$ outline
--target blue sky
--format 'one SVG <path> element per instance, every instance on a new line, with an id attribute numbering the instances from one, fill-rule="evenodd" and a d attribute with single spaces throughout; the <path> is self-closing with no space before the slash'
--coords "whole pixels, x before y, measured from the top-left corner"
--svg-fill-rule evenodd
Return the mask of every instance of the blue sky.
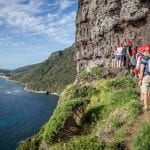
<path id="1" fill-rule="evenodd" d="M 61 50 L 73 44 L 75 40 L 75 22 L 77 7 L 77 0 L 0 0 L 0 69 L 14 69 L 23 66 L 40 62 L 48 58 L 51 53 L 58 50 Z"/>

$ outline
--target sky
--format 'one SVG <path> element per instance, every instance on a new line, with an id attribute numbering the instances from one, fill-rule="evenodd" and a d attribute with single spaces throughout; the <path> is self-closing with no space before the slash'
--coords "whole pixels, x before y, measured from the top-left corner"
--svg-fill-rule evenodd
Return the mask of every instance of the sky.
<path id="1" fill-rule="evenodd" d="M 0 0 L 0 69 L 13 69 L 24 66 L 41 62 L 48 58 L 51 53 L 58 50 L 62 50 L 70 46 L 74 43 L 75 39 L 75 21 L 77 9 L 77 0 Z"/>

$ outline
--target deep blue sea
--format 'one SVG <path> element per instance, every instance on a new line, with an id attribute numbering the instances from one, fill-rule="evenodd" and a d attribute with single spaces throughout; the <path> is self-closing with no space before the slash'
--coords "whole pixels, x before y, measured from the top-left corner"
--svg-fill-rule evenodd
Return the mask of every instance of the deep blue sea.
<path id="1" fill-rule="evenodd" d="M 48 121 L 48 120 L 52 114 L 56 106 L 58 101 L 58 97 L 54 95 L 39 94 L 31 93 L 24 91 L 24 87 L 16 83 L 11 82 L 6 80 L 2 78 L 0 78 L 0 150 L 15 150 L 20 141 L 21 141 L 29 137 L 38 132 L 40 128 L 44 123 Z"/>

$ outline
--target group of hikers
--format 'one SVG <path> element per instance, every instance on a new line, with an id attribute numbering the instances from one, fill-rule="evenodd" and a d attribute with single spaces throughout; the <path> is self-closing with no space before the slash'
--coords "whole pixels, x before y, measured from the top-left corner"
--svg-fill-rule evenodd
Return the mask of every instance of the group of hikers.
<path id="1" fill-rule="evenodd" d="M 112 60 L 112 68 L 123 68 L 123 67 L 129 70 L 131 70 L 134 76 L 139 79 L 139 83 L 141 91 L 141 99 L 144 103 L 144 111 L 149 111 L 148 101 L 150 98 L 150 45 L 140 46 L 134 47 L 133 49 L 132 45 L 132 41 L 131 40 L 127 40 L 125 39 L 121 44 L 119 41 L 119 43 L 115 49 L 114 50 L 114 56 Z"/>

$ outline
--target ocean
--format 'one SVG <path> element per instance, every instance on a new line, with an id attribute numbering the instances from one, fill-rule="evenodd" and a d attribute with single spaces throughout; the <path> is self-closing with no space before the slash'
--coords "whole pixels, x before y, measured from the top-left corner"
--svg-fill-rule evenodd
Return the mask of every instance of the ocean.
<path id="1" fill-rule="evenodd" d="M 50 95 L 34 93 L 30 93 L 25 91 L 23 86 L 19 84 L 5 80 L 4 78 L 0 78 L 0 150 L 15 150 L 19 143 L 22 141 L 38 132 L 41 126 L 48 121 L 53 112 L 57 105 L 59 97 L 54 95 Z"/>

